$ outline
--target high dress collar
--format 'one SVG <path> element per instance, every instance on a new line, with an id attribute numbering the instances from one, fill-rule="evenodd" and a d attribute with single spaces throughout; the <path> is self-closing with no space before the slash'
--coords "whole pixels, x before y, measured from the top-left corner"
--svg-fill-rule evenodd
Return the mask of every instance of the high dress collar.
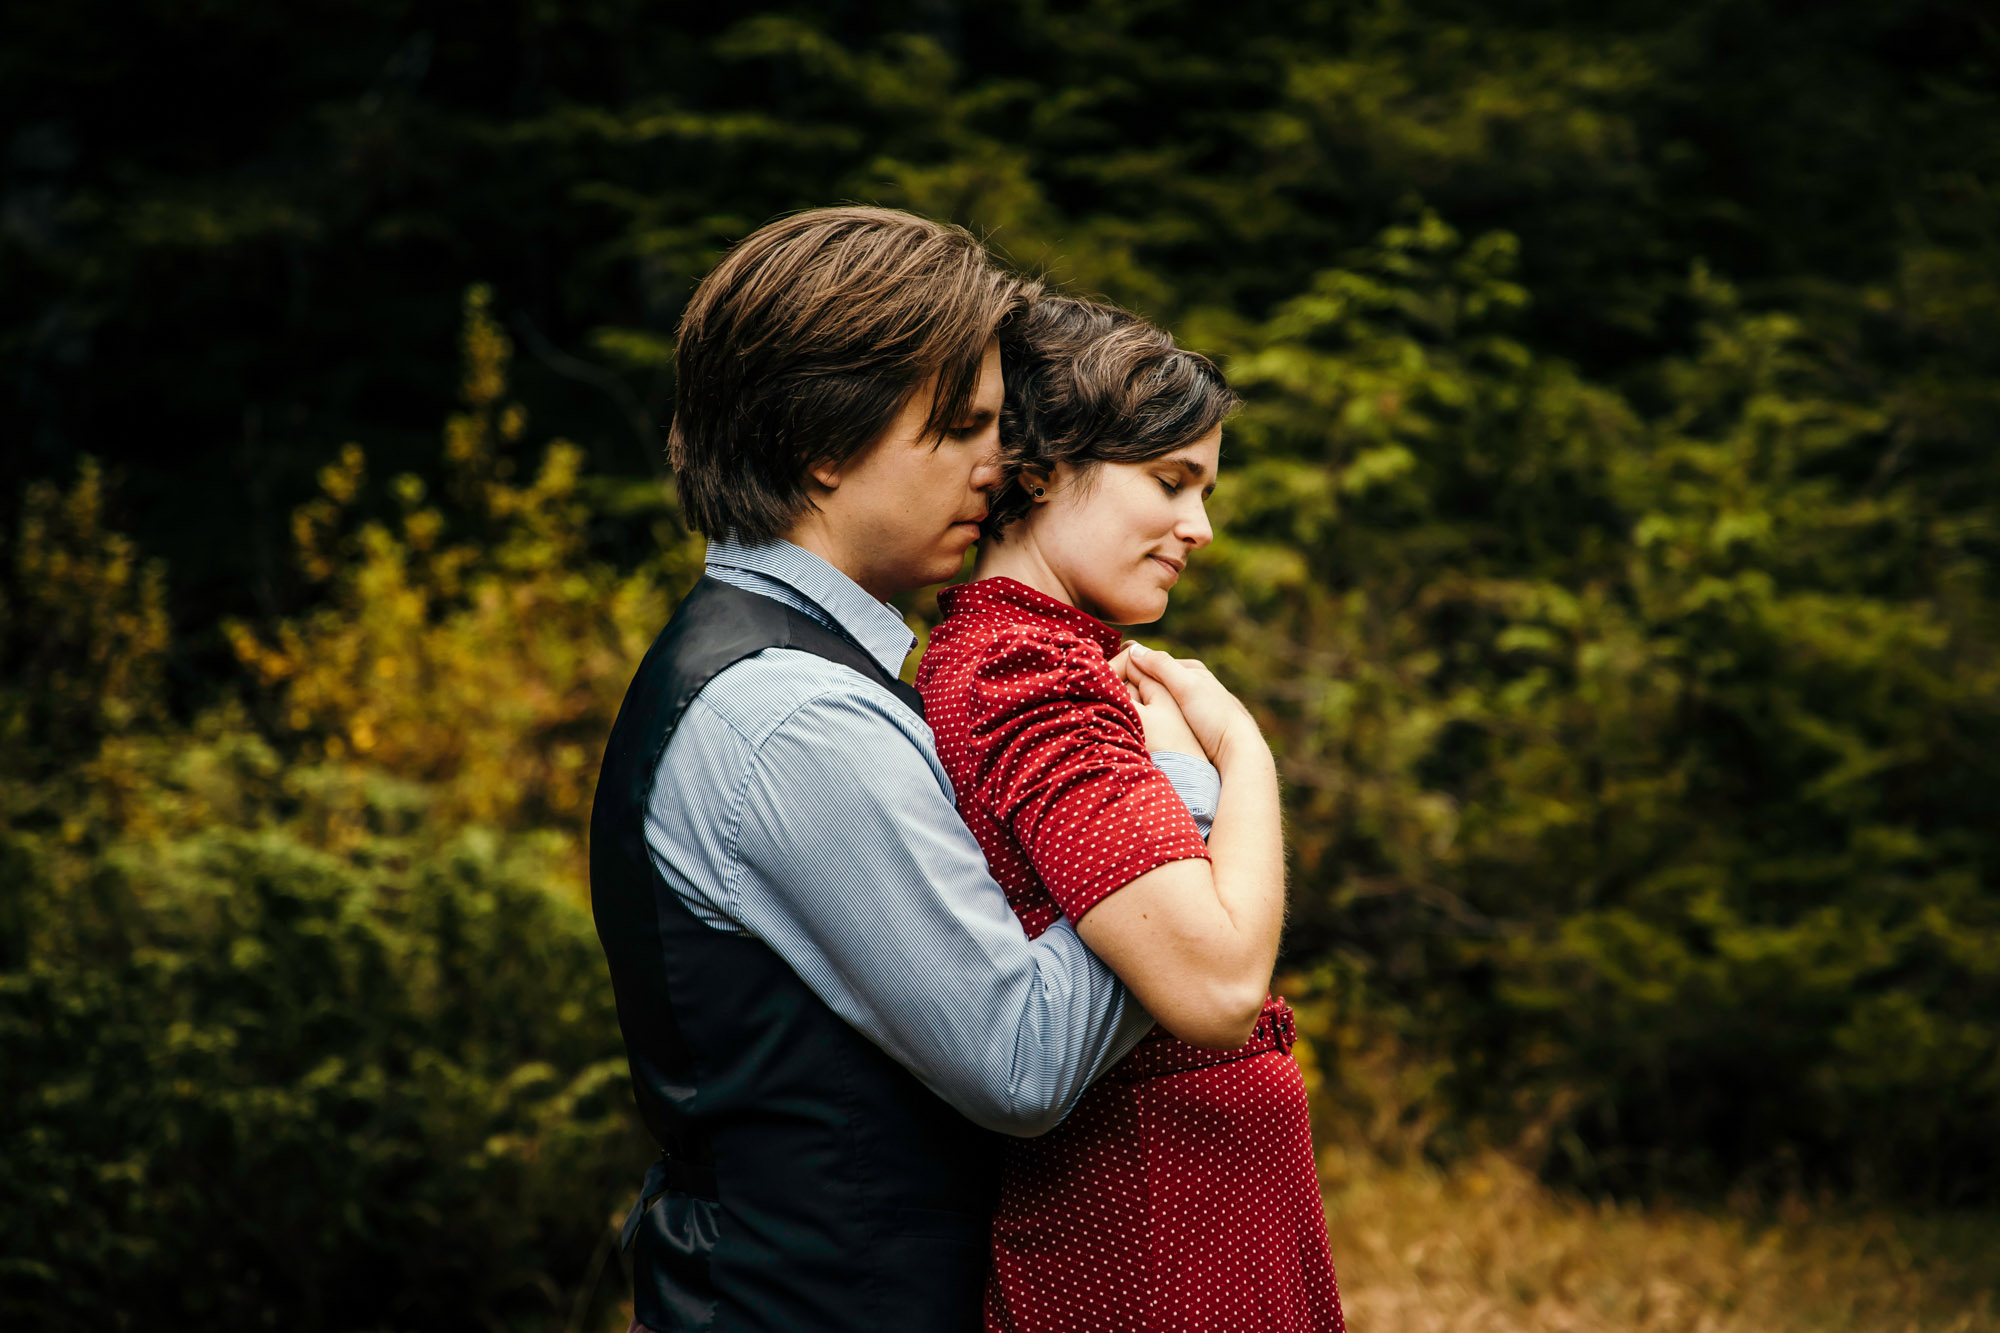
<path id="1" fill-rule="evenodd" d="M 1046 594 L 1006 576 L 994 576 L 942 589 L 938 595 L 939 604 L 947 616 L 988 612 L 1019 616 L 1024 613 L 1039 619 L 1052 621 L 1098 644 L 1107 658 L 1114 656 L 1122 637 L 1117 629 Z"/>

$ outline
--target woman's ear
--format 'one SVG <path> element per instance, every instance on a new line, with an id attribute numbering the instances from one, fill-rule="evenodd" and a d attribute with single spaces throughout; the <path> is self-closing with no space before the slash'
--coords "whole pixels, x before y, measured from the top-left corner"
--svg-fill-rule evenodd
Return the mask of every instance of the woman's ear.
<path id="1" fill-rule="evenodd" d="M 1039 501 L 1045 499 L 1051 481 L 1047 475 L 1031 472 L 1023 472 L 1020 477 L 1020 484 L 1032 499 Z"/>

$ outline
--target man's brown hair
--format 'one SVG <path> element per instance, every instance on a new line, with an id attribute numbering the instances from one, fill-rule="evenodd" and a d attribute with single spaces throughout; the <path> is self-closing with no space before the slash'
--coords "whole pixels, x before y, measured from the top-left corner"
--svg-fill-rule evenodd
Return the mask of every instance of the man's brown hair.
<path id="1" fill-rule="evenodd" d="M 881 434 L 911 392 L 935 374 L 937 387 L 925 428 L 941 435 L 967 411 L 987 345 L 1006 316 L 1037 288 L 1002 269 L 966 230 L 890 209 L 854 206 L 810 210 L 768 224 L 739 243 L 699 285 L 679 325 L 675 411 L 668 445 L 684 514 L 695 529 L 714 538 L 733 532 L 746 543 L 782 537 L 810 506 L 806 472 L 817 463 L 845 463 Z"/>
<path id="2" fill-rule="evenodd" d="M 1001 430 L 1003 479 L 982 529 L 989 538 L 1000 539 L 1006 526 L 1026 514 L 1031 505 L 1023 474 L 1046 474 L 1061 462 L 1086 472 L 1104 462 L 1139 462 L 1158 457 L 1208 435 L 1239 403 L 1219 368 L 1206 356 L 1178 347 L 1170 334 L 1128 312 L 1105 303 L 1057 294 L 1040 294 L 1000 332 L 1005 382 Z"/>

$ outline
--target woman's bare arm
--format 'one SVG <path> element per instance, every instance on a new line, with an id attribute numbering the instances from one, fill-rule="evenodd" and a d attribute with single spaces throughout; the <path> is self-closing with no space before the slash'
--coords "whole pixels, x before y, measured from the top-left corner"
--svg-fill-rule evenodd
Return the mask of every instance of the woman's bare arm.
<path id="1" fill-rule="evenodd" d="M 1138 692 L 1143 718 L 1164 704 L 1176 705 L 1186 727 L 1222 775 L 1222 792 L 1208 841 L 1211 860 L 1187 859 L 1158 866 L 1102 900 L 1075 924 L 1082 939 L 1107 963 L 1160 1024 L 1179 1039 L 1207 1047 L 1232 1048 L 1248 1040 L 1267 993 L 1283 923 L 1285 895 L 1282 827 L 1275 765 L 1268 747 L 1248 710 L 1198 663 L 1180 661 L 1156 650 L 1134 649 L 1125 676 Z"/>

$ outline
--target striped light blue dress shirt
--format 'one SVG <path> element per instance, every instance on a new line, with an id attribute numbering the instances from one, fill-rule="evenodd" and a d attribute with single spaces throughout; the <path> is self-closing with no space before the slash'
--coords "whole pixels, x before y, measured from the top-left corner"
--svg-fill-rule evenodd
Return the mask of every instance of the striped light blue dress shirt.
<path id="1" fill-rule="evenodd" d="M 716 929 L 747 933 L 767 943 L 825 1003 L 972 1121 L 1023 1137 L 1055 1127 L 1089 1085 L 1134 1046 L 1153 1021 L 1063 920 L 1032 942 L 1026 938 L 956 807 L 929 728 L 889 693 L 847 667 L 802 651 L 773 648 L 725 669 L 692 701 L 664 753 L 647 804 L 646 838 L 654 863 L 691 910 Z M 896 675 L 915 642 L 902 618 L 820 558 L 788 542 L 751 546 L 720 540 L 708 548 L 707 573 L 740 588 L 778 599 L 843 634 Z M 1156 754 L 1205 832 L 1221 788 L 1215 769 L 1187 755 Z"/>

